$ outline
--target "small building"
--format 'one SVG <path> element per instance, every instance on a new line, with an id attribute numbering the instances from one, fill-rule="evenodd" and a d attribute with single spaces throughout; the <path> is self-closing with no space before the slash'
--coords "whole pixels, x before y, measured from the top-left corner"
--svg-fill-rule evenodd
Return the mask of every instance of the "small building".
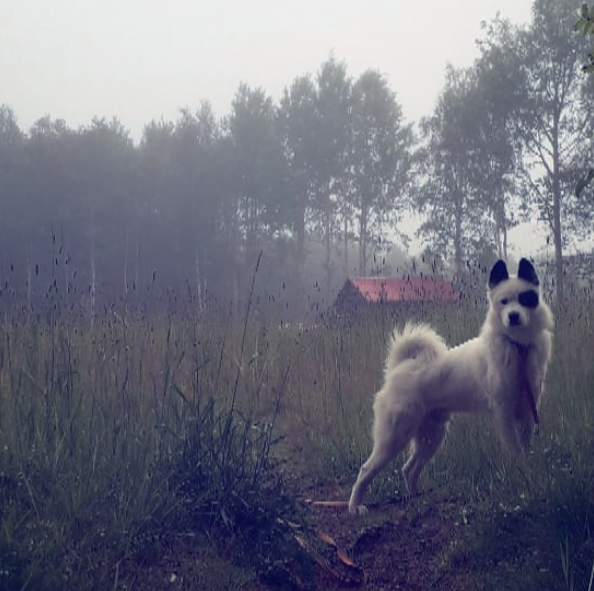
<path id="1" fill-rule="evenodd" d="M 410 276 L 405 278 L 392 278 L 380 277 L 348 279 L 338 294 L 335 303 L 335 311 L 340 314 L 351 313 L 359 309 L 379 304 L 388 304 L 394 306 L 404 304 L 434 302 L 459 302 L 460 294 L 454 288 L 452 282 L 443 278 L 431 276 Z"/>

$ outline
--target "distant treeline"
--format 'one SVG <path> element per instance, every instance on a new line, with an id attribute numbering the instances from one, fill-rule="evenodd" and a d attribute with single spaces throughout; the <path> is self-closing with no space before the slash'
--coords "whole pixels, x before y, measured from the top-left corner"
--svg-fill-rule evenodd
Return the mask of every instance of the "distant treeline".
<path id="1" fill-rule="evenodd" d="M 21 130 L 11 106 L 0 107 L 0 274 L 2 292 L 29 304 L 57 293 L 80 298 L 142 302 L 168 292 L 187 293 L 201 305 L 233 306 L 247 297 L 260 251 L 256 293 L 259 300 L 300 313 L 328 301 L 347 275 L 394 272 L 382 259 L 390 242 L 407 239 L 398 224 L 408 210 L 422 214 L 421 232 L 430 258 L 444 261 L 460 274 L 469 263 L 507 255 L 507 233 L 517 222 L 540 219 L 550 229 L 551 251 L 555 255 L 557 297 L 563 296 L 563 247 L 591 232 L 594 202 L 588 189 L 576 198 L 573 188 L 594 160 L 592 152 L 593 81 L 579 71 L 586 54 L 582 38 L 571 31 L 576 19 L 574 1 L 536 0 L 532 24 L 521 29 L 498 17 L 485 27 L 477 60 L 470 69 L 448 69 L 445 85 L 432 114 L 415 127 L 404 120 L 396 94 L 381 73 L 370 69 L 353 80 L 344 63 L 330 57 L 314 75 L 300 76 L 289 85 L 277 105 L 263 89 L 240 84 L 228 115 L 218 120 L 207 101 L 194 110 L 184 108 L 176 121 L 150 121 L 136 145 L 120 120 L 98 119 L 78 129 L 45 115 L 27 131 Z"/>

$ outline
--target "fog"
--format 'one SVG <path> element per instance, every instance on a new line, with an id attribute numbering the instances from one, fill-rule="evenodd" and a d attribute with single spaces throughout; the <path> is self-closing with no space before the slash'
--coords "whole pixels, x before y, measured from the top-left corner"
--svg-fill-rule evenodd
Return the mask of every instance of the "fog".
<path id="1" fill-rule="evenodd" d="M 381 2 L 371 7 L 333 2 L 301 3 L 298 11 L 273 2 L 201 5 L 182 2 L 59 2 L 4 1 L 0 8 L 0 75 L 3 82 L 0 117 L 0 271 L 4 297 L 28 306 L 60 296 L 65 306 L 82 303 L 90 308 L 115 302 L 141 306 L 158 301 L 172 306 L 185 297 L 200 307 L 232 308 L 255 294 L 259 305 L 289 317 L 326 311 L 347 276 L 405 274 L 427 268 L 450 276 L 490 264 L 495 257 L 533 255 L 558 262 L 590 238 L 591 202 L 572 198 L 572 188 L 588 166 L 588 124 L 558 136 L 563 160 L 548 166 L 549 146 L 534 143 L 534 137 L 551 137 L 547 112 L 539 119 L 529 115 L 548 92 L 536 82 L 553 78 L 560 58 L 544 65 L 534 58 L 545 42 L 572 59 L 572 75 L 560 108 L 569 121 L 590 121 L 592 109 L 580 101 L 589 80 L 578 71 L 586 51 L 571 30 L 576 15 L 567 1 L 545 17 L 563 25 L 551 42 L 531 15 L 532 2 L 450 2 L 428 7 L 415 2 Z M 546 158 L 535 166 L 534 153 Z M 559 205 L 560 219 L 549 214 Z"/>
<path id="2" fill-rule="evenodd" d="M 410 121 L 430 113 L 443 83 L 447 62 L 459 67 L 469 65 L 477 54 L 475 41 L 481 33 L 481 21 L 489 21 L 499 12 L 517 24 L 530 21 L 531 0 L 497 0 L 437 2 L 428 5 L 411 0 L 401 2 L 347 3 L 334 0 L 304 1 L 294 5 L 266 0 L 251 2 L 200 2 L 144 0 L 57 0 L 51 3 L 34 0 L 1 0 L 0 5 L 0 77 L 3 89 L 0 101 L 12 106 L 22 127 L 27 129 L 43 114 L 66 120 L 71 127 L 88 124 L 93 117 L 118 117 L 137 141 L 144 125 L 152 119 L 175 119 L 181 107 L 196 108 L 200 100 L 210 101 L 218 117 L 228 114 L 237 86 L 242 82 L 265 89 L 276 101 L 296 76 L 315 72 L 331 53 L 348 64 L 352 76 L 357 76 L 370 67 L 384 73 Z"/>

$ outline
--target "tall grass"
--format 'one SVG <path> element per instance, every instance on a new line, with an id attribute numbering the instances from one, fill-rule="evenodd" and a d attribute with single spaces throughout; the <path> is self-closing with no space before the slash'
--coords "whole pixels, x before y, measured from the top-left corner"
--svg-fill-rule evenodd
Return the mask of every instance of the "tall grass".
<path id="1" fill-rule="evenodd" d="M 62 313 L 54 306 L 44 315 L 6 312 L 0 325 L 0 589 L 53 589 L 64 585 L 75 589 L 139 588 L 142 572 L 183 539 L 205 544 L 231 543 L 259 576 L 273 575 L 279 552 L 290 556 L 293 546 L 276 518 L 296 511 L 294 501 L 302 492 L 294 478 L 289 491 L 282 480 L 285 473 L 338 484 L 345 494 L 371 448 L 372 397 L 381 383 L 385 352 L 392 330 L 409 319 L 431 322 L 451 345 L 476 335 L 485 314 L 483 298 L 448 307 L 424 306 L 398 310 L 396 315 L 381 307 L 347 323 L 306 326 L 279 325 L 250 312 L 239 317 L 211 318 L 195 310 L 191 302 L 175 313 L 138 316 L 108 308 L 91 324 L 86 317 Z M 492 548 L 504 548 L 512 540 L 500 529 L 547 557 L 547 566 L 567 589 L 587 589 L 594 558 L 594 467 L 591 459 L 594 452 L 594 311 L 589 300 L 575 300 L 571 308 L 556 311 L 555 347 L 541 414 L 541 430 L 529 454 L 513 457 L 502 450 L 487 418 L 456 417 L 445 442 L 421 480 L 424 490 L 448 490 L 462 499 L 461 509 L 476 514 L 475 524 L 443 558 L 453 569 L 464 560 L 478 560 Z M 385 470 L 368 493 L 379 500 L 403 493 L 403 484 L 398 471 Z"/>
<path id="2" fill-rule="evenodd" d="M 0 327 L 0 583 L 1 589 L 53 589 L 65 584 L 77 589 L 117 588 L 121 584 L 131 587 L 130 573 L 141 567 L 145 556 L 161 551 L 169 535 L 179 535 L 182 525 L 194 535 L 213 534 L 216 530 L 235 531 L 235 523 L 242 520 L 241 532 L 258 517 L 270 535 L 285 504 L 280 479 L 270 457 L 274 423 L 285 385 L 287 368 L 260 360 L 260 329 L 249 325 L 233 321 L 223 323 L 194 314 L 189 307 L 184 316 L 166 315 L 143 318 L 123 317 L 109 311 L 91 325 L 85 318 L 52 313 L 45 318 L 26 313 L 16 317 L 6 314 Z"/>

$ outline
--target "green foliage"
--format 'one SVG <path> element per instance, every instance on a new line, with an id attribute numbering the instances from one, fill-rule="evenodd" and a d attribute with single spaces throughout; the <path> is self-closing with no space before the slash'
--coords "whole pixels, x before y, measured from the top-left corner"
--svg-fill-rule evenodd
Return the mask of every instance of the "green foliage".
<path id="1" fill-rule="evenodd" d="M 574 27 L 574 31 L 581 33 L 585 36 L 594 35 L 594 7 L 590 7 L 585 3 L 583 3 L 580 9 L 579 18 Z M 582 71 L 589 74 L 594 72 L 594 53 L 590 53 L 588 56 L 588 63 L 582 67 Z"/>
<path id="2" fill-rule="evenodd" d="M 580 16 L 574 27 L 574 31 L 581 33 L 585 36 L 589 36 L 594 34 L 594 7 L 590 7 L 585 3 L 581 5 Z M 590 168 L 577 182 L 574 191 L 576 197 L 579 198 L 583 192 L 590 184 L 594 176 L 594 169 Z M 594 51 L 588 54 L 588 63 L 582 66 L 582 71 L 588 74 L 594 73 Z"/>
<path id="3" fill-rule="evenodd" d="M 346 219 L 353 217 L 346 212 L 358 211 L 359 262 L 358 271 L 360 276 L 367 276 L 368 249 L 372 244 L 373 236 L 382 236 L 386 222 L 396 219 L 390 211 L 402 209 L 405 189 L 409 180 L 410 156 L 410 147 L 412 143 L 412 129 L 402 122 L 403 116 L 394 94 L 389 88 L 385 79 L 376 71 L 368 70 L 361 75 L 352 88 L 353 123 L 352 134 L 352 164 L 348 190 L 342 208 Z"/>
<path id="4" fill-rule="evenodd" d="M 594 178 L 594 169 L 590 168 L 580 180 L 576 183 L 575 190 L 575 196 L 579 198 L 583 192 L 588 186 Z"/>

